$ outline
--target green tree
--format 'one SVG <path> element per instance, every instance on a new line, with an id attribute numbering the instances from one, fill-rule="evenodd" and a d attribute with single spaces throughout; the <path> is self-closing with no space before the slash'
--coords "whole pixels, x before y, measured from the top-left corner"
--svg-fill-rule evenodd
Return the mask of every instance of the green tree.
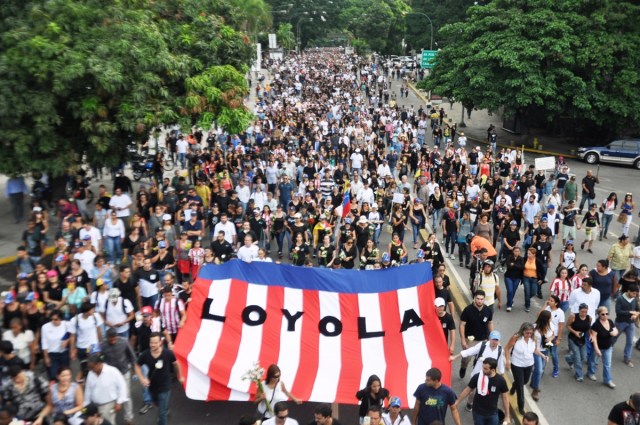
<path id="1" fill-rule="evenodd" d="M 276 33 L 278 44 L 286 50 L 290 50 L 294 48 L 295 44 L 295 37 L 292 30 L 292 25 L 288 23 L 281 23 L 278 27 Z"/>
<path id="2" fill-rule="evenodd" d="M 165 123 L 179 123 L 188 128 L 195 123 L 208 124 L 214 120 L 235 132 L 245 128 L 250 116 L 240 102 L 248 90 L 242 76 L 253 53 L 247 34 L 226 23 L 244 22 L 241 16 L 226 17 L 219 14 L 228 3 L 191 0 L 166 0 L 162 2 L 145 0 L 106 1 L 90 0 L 42 0 L 26 1 L 8 0 L 0 10 L 0 67 L 3 77 L 0 81 L 0 127 L 4 157 L 0 165 L 0 172 L 10 174 L 42 169 L 53 175 L 62 175 L 84 155 L 90 160 L 110 166 L 122 160 L 129 135 L 145 135 L 155 126 Z"/>
<path id="3" fill-rule="evenodd" d="M 421 86 L 442 95 L 453 97 L 464 104 L 495 111 L 502 107 L 507 115 L 526 118 L 530 111 L 542 112 L 549 122 L 560 115 L 589 120 L 599 125 L 619 130 L 632 126 L 636 129 L 640 114 L 640 31 L 636 24 L 640 15 L 638 6 L 624 1 L 604 0 L 600 1 L 564 0 L 558 1 L 532 0 L 495 0 L 484 6 L 471 7 L 468 21 L 445 26 L 439 33 L 451 42 L 438 53 L 433 73 Z"/>

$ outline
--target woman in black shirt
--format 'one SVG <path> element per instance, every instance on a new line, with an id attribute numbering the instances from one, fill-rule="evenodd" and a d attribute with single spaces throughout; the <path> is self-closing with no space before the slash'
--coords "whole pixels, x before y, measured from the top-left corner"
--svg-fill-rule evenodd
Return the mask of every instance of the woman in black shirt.
<path id="1" fill-rule="evenodd" d="M 614 322 L 609 318 L 608 308 L 604 306 L 600 306 L 597 311 L 598 317 L 591 327 L 590 335 L 594 347 L 589 359 L 588 374 L 589 380 L 596 381 L 595 375 L 599 360 L 597 359 L 602 357 L 603 369 L 603 383 L 612 389 L 616 387 L 612 380 L 611 373 L 611 365 L 613 349 L 613 340 L 618 334 L 618 330 L 615 326 Z"/>

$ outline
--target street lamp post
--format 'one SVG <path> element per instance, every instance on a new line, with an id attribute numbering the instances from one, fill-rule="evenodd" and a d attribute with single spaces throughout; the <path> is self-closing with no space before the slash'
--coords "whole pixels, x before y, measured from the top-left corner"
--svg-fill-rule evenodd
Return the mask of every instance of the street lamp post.
<path id="1" fill-rule="evenodd" d="M 430 50 L 433 50 L 433 24 L 429 16 L 424 13 L 420 12 L 411 12 L 406 15 L 406 16 L 411 15 L 419 15 L 423 16 L 429 21 L 430 27 Z"/>

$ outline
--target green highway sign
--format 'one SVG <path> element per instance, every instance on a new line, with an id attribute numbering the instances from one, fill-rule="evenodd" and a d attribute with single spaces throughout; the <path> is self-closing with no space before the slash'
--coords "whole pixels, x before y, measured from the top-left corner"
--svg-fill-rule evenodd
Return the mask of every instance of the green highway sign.
<path id="1" fill-rule="evenodd" d="M 423 50 L 421 56 L 421 68 L 424 69 L 432 69 L 435 63 L 434 59 L 435 59 L 437 52 L 438 51 L 432 50 Z"/>

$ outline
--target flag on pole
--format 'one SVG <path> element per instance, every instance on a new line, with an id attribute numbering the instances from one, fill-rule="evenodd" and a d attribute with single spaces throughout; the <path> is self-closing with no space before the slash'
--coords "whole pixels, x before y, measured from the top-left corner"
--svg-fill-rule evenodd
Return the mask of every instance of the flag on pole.
<path id="1" fill-rule="evenodd" d="M 343 193 L 344 191 L 342 206 L 342 219 L 344 220 L 350 211 L 351 209 L 350 183 L 348 181 L 344 183 Z"/>
<path id="2" fill-rule="evenodd" d="M 451 369 L 447 344 L 433 304 L 435 295 L 430 264 L 426 263 L 382 270 L 365 271 L 307 268 L 259 262 L 248 263 L 235 260 L 221 265 L 204 265 L 194 286 L 187 320 L 175 343 L 175 353 L 186 377 L 185 392 L 189 398 L 199 400 L 253 400 L 256 390 L 256 383 L 241 378 L 258 363 L 263 369 L 272 364 L 279 364 L 283 381 L 298 399 L 311 401 L 356 404 L 355 391 L 364 387 L 369 376 L 375 374 L 381 377 L 384 386 L 406 403 L 403 407 L 414 406 L 413 392 L 424 380 L 425 372 L 432 367 L 438 367 L 443 373 L 443 382 L 450 383 Z"/>

